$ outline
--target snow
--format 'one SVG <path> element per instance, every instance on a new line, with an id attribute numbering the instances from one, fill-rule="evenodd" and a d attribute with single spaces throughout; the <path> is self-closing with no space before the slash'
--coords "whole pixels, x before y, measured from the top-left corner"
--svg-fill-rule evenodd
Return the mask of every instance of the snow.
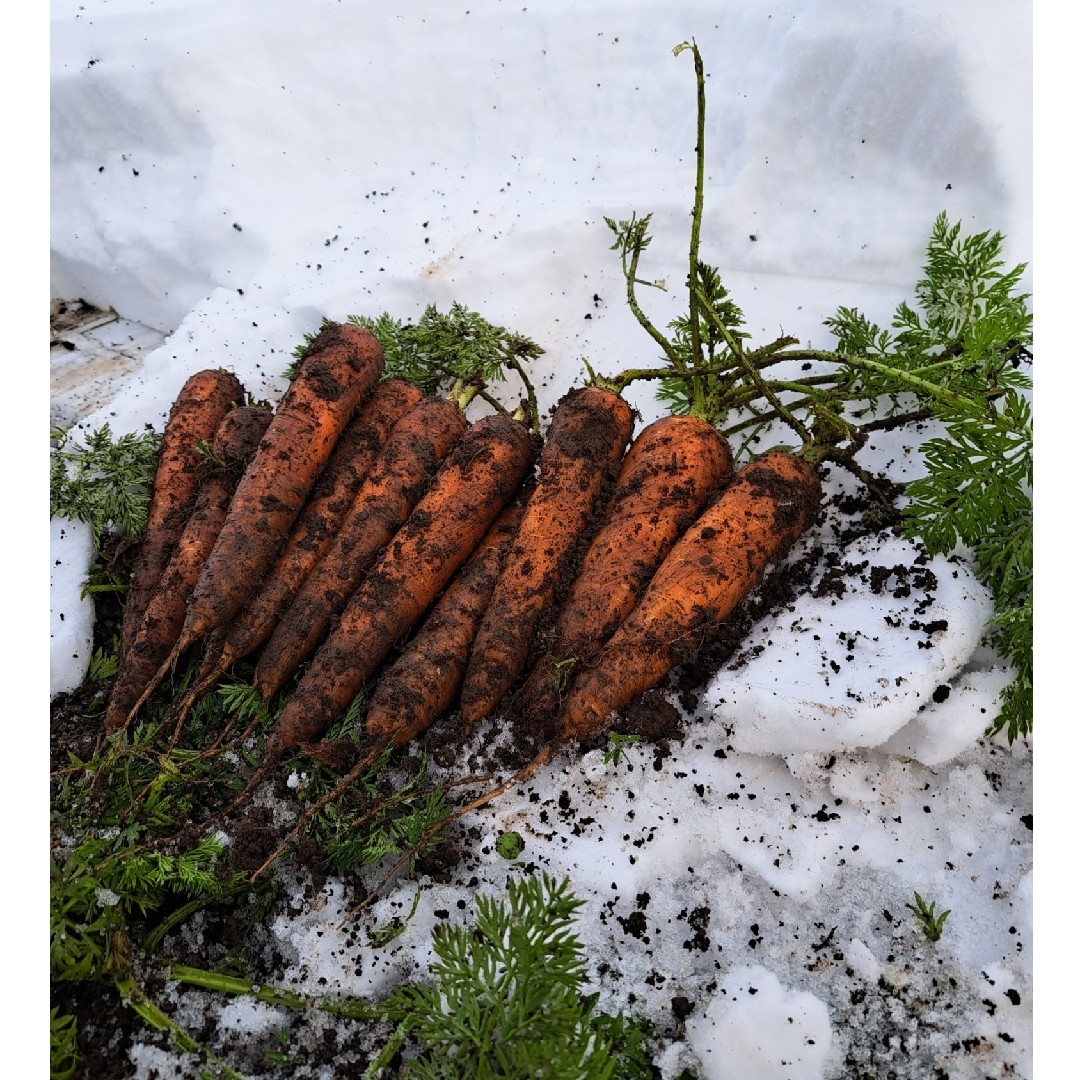
<path id="1" fill-rule="evenodd" d="M 84 431 L 108 421 L 115 434 L 162 424 L 182 381 L 199 368 L 227 365 L 256 398 L 278 399 L 292 348 L 323 319 L 387 311 L 402 319 L 457 300 L 535 339 L 547 350 L 532 369 L 543 410 L 584 375 L 583 357 L 603 373 L 654 362 L 654 349 L 632 317 L 604 218 L 654 213 L 642 273 L 669 286 L 641 296 L 657 325 L 681 312 L 694 142 L 692 61 L 670 49 L 693 36 L 710 75 L 703 258 L 716 263 L 758 341 L 788 333 L 824 345 L 822 319 L 846 303 L 883 322 L 914 285 L 930 224 L 941 209 L 971 230 L 1001 229 L 1009 265 L 1032 258 L 1030 9 L 1025 5 L 834 0 L 512 4 L 485 0 L 455 6 L 420 0 L 402 9 L 311 0 L 54 0 L 51 7 L 52 295 L 114 308 L 134 336 L 163 334 L 163 344 L 114 365 L 64 369 L 64 393 L 90 388 L 90 403 L 64 413 Z M 738 663 L 716 673 L 687 713 L 687 739 L 662 760 L 638 746 L 617 766 L 597 752 L 568 756 L 476 816 L 478 887 L 500 892 L 512 867 L 493 848 L 500 831 L 515 829 L 527 839 L 521 861 L 568 877 L 586 904 L 579 927 L 606 1007 L 643 1013 L 668 1034 L 660 1060 L 666 1078 L 691 1065 L 705 1078 L 840 1078 L 853 1063 L 903 1076 L 1032 1076 L 1031 747 L 980 739 L 1008 673 L 979 643 L 992 607 L 963 553 L 931 559 L 895 536 L 847 542 L 835 513 L 817 531 L 829 557 L 808 592 L 752 630 Z M 428 884 L 406 932 L 379 951 L 337 925 L 361 897 L 334 879 L 297 917 L 280 916 L 268 934 L 290 961 L 284 980 L 300 989 L 373 995 L 426 971 L 438 911 L 466 918 L 475 887 Z M 91 548 L 84 526 L 52 522 L 51 694 L 77 687 L 89 661 L 92 602 L 78 596 Z M 919 469 L 915 437 L 872 445 L 866 464 L 901 479 Z M 939 943 L 927 943 L 905 909 L 916 891 L 951 912 Z M 415 885 L 406 881 L 360 920 L 369 929 L 411 909 Z M 273 1023 L 271 1010 L 237 1002 L 218 1024 Z M 143 1046 L 132 1055 L 136 1077 L 167 1071 L 162 1055 Z M 628 391 L 645 424 L 662 410 L 643 383 Z M 695 1004 L 681 1030 L 671 1004 L 681 994 Z M 866 565 L 832 589 L 829 566 Z"/>
<path id="2" fill-rule="evenodd" d="M 958 749 L 971 744 L 985 728 L 999 690 L 1008 682 L 1008 674 L 982 679 L 973 671 L 957 694 L 965 700 L 959 709 L 950 690 L 971 659 L 994 609 L 992 597 L 965 563 L 939 556 L 929 561 L 910 540 L 877 537 L 858 541 L 840 550 L 839 564 L 873 565 L 873 571 L 844 579 L 845 597 L 817 596 L 825 570 L 789 610 L 760 622 L 745 646 L 756 654 L 735 673 L 719 672 L 705 692 L 716 718 L 735 723 L 734 746 L 741 751 L 784 755 L 878 746 L 896 734 L 894 749 L 935 765 L 912 751 L 921 734 L 931 726 L 935 733 L 922 752 L 937 757 L 937 743 L 954 724 L 960 728 L 959 738 L 947 741 Z"/>
<path id="3" fill-rule="evenodd" d="M 84 522 L 53 517 L 50 524 L 50 697 L 73 690 L 81 684 L 88 669 L 92 647 L 94 608 L 92 598 L 81 595 L 81 588 L 94 553 L 90 527 Z"/>
<path id="4" fill-rule="evenodd" d="M 749 1074 L 765 1078 L 797 1080 L 822 1080 L 832 1036 L 827 1008 L 821 1000 L 806 992 L 792 992 L 783 987 L 775 975 L 759 965 L 748 965 L 729 972 L 702 1020 L 688 1024 L 688 1038 L 709 1074 L 717 1080 L 739 1080 Z"/>

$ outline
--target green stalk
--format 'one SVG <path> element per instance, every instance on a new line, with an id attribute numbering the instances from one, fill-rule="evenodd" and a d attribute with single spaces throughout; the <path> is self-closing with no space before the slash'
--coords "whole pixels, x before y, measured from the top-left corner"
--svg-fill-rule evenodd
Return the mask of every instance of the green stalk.
<path id="1" fill-rule="evenodd" d="M 705 365 L 690 372 L 683 368 L 627 368 L 613 376 L 606 376 L 596 373 L 587 360 L 582 358 L 592 384 L 620 392 L 635 381 L 652 381 L 666 379 L 692 379 L 698 376 L 712 376 L 733 375 L 740 370 L 740 364 L 724 360 Z M 791 358 L 781 350 L 798 343 L 798 339 L 788 336 L 784 336 L 745 355 L 746 359 L 760 370 Z M 806 385 L 836 381 L 834 376 L 819 375 L 804 380 Z M 741 347 L 738 339 L 732 338 L 737 348 Z M 725 397 L 724 406 L 729 403 Z M 842 358 L 836 357 L 838 363 Z"/>
<path id="2" fill-rule="evenodd" d="M 927 395 L 963 413 L 971 414 L 972 401 L 924 379 L 915 374 L 888 365 L 864 356 L 851 356 L 818 350 L 799 350 L 786 355 L 784 359 L 799 360 L 819 360 L 824 362 L 845 364 L 857 370 L 863 370 L 893 379 L 915 392 Z"/>
<path id="3" fill-rule="evenodd" d="M 535 391 L 531 381 L 527 377 L 523 367 L 517 357 L 510 357 L 507 362 L 511 368 L 516 371 L 526 388 L 527 402 L 528 427 L 532 432 L 539 434 L 541 430 L 541 424 L 538 403 Z M 524 417 L 518 418 L 524 420 Z"/>
<path id="4" fill-rule="evenodd" d="M 222 1080 L 246 1080 L 243 1076 L 220 1061 L 148 998 L 135 978 L 131 960 L 130 944 L 123 929 L 119 928 L 113 933 L 109 945 L 106 966 L 123 1001 L 133 1009 L 141 1019 L 156 1030 L 168 1033 L 180 1052 L 199 1055 L 208 1061 Z"/>
<path id="5" fill-rule="evenodd" d="M 268 1004 L 300 1011 L 313 1007 L 329 1014 L 351 1019 L 374 1020 L 382 1019 L 384 1013 L 378 1006 L 355 999 L 307 998 L 297 992 L 255 983 L 251 981 L 184 965 L 172 965 L 169 974 L 173 980 L 206 990 L 241 996 L 247 996 Z"/>
<path id="6" fill-rule="evenodd" d="M 772 406 L 774 410 L 800 437 L 804 447 L 814 442 L 811 433 L 791 411 L 779 399 L 765 381 L 761 378 L 760 371 L 746 358 L 737 341 L 715 312 L 703 294 L 696 287 L 690 291 L 692 296 L 696 295 L 710 325 L 721 333 L 727 342 L 732 354 L 736 356 L 747 376 L 756 389 Z"/>
<path id="7" fill-rule="evenodd" d="M 190 901 L 173 912 L 148 934 L 143 945 L 143 954 L 150 957 L 164 937 L 194 913 L 213 903 L 217 903 L 226 897 L 233 896 L 248 890 L 249 884 L 244 880 L 213 895 L 202 896 Z"/>
<path id="8" fill-rule="evenodd" d="M 481 381 L 470 379 L 457 378 L 445 395 L 446 399 L 455 404 L 464 412 L 468 406 L 483 390 L 484 386 Z"/>
<path id="9" fill-rule="evenodd" d="M 660 347 L 676 370 L 681 370 L 683 366 L 680 358 L 668 339 L 653 325 L 639 305 L 636 296 L 635 285 L 638 281 L 637 270 L 642 248 L 641 242 L 648 217 L 639 222 L 632 223 L 626 241 L 630 248 L 630 262 L 628 267 L 625 244 L 622 253 L 623 272 L 627 283 L 627 303 L 638 322 Z"/>
<path id="10" fill-rule="evenodd" d="M 695 189 L 689 249 L 689 323 L 691 339 L 691 354 L 693 367 L 698 370 L 704 366 L 705 360 L 702 351 L 698 310 L 702 300 L 697 287 L 701 225 L 703 213 L 704 189 L 705 109 L 705 94 L 703 61 L 695 40 L 675 47 L 674 56 L 689 48 L 693 53 L 697 93 L 695 158 L 696 162 Z M 690 414 L 701 418 L 705 408 L 702 381 L 696 377 L 693 383 L 693 397 Z"/>

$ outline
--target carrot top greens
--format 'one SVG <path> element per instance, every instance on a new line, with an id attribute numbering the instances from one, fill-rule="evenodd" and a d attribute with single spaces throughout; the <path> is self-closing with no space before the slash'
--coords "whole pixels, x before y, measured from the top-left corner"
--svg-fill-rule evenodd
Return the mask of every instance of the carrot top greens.
<path id="1" fill-rule="evenodd" d="M 559 881 L 544 874 L 509 880 L 505 904 L 482 894 L 476 895 L 476 915 L 472 926 L 437 925 L 433 938 L 435 982 L 407 982 L 387 999 L 388 1015 L 399 1023 L 396 1033 L 365 1075 L 380 1076 L 408 1037 L 419 1045 L 419 1054 L 409 1063 L 409 1075 L 434 1080 L 462 1080 L 474 1077 L 564 1076 L 592 1080 L 653 1075 L 645 1048 L 646 1032 L 619 1014 L 613 1016 L 597 1011 L 598 994 L 585 995 L 585 949 L 572 928 L 575 915 L 585 902 L 573 897 L 568 880 Z"/>
<path id="2" fill-rule="evenodd" d="M 704 189 L 705 102 L 703 64 L 696 43 L 682 43 L 674 52 L 692 51 L 697 84 L 697 166 L 687 274 L 688 312 L 668 324 L 667 335 L 653 324 L 639 302 L 637 287 L 664 287 L 642 276 L 641 257 L 648 246 L 651 215 L 606 220 L 621 260 L 629 308 L 664 355 L 660 367 L 626 369 L 609 377 L 589 369 L 591 382 L 619 392 L 639 379 L 659 382 L 657 396 L 674 412 L 701 417 L 718 426 L 731 441 L 737 457 L 750 455 L 785 428 L 809 462 L 831 461 L 857 475 L 884 504 L 889 497 L 855 457 L 875 431 L 936 419 L 940 431 L 921 444 L 928 475 L 905 486 L 900 514 L 906 536 L 920 538 L 931 555 L 946 553 L 963 544 L 972 549 L 977 573 L 996 598 L 990 641 L 1017 672 L 989 732 L 1007 731 L 1010 741 L 1032 729 L 1032 418 L 1030 405 L 1032 324 L 1027 295 L 1018 291 L 1026 264 L 1004 269 L 1002 233 L 986 231 L 967 236 L 941 212 L 933 225 L 913 303 L 900 302 L 888 327 L 877 326 L 855 307 L 841 307 L 823 323 L 837 339 L 834 350 L 804 348 L 789 334 L 752 348 L 741 311 L 724 286 L 719 271 L 698 258 Z"/>
<path id="3" fill-rule="evenodd" d="M 530 338 L 495 324 L 463 304 L 453 302 L 448 312 L 439 312 L 435 305 L 428 305 L 417 322 L 404 322 L 385 312 L 375 317 L 352 314 L 347 321 L 373 332 L 383 348 L 385 359 L 383 378 L 401 377 L 415 384 L 427 394 L 443 394 L 464 408 L 474 397 L 480 397 L 499 411 L 505 411 L 502 405 L 484 391 L 487 384 L 505 379 L 507 368 L 517 375 L 526 394 L 529 427 L 535 432 L 540 432 L 540 417 L 535 393 L 526 371 L 526 365 L 545 351 Z M 298 362 L 313 336 L 309 334 L 293 354 Z M 290 377 L 295 374 L 295 365 L 285 373 Z"/>
<path id="4" fill-rule="evenodd" d="M 50 515 L 85 521 L 90 525 L 94 548 L 98 551 L 107 532 L 114 528 L 127 537 L 137 537 L 145 527 L 161 436 L 153 431 L 122 435 L 115 440 L 107 423 L 86 435 L 81 446 L 68 431 L 53 431 L 54 444 L 50 458 Z"/>

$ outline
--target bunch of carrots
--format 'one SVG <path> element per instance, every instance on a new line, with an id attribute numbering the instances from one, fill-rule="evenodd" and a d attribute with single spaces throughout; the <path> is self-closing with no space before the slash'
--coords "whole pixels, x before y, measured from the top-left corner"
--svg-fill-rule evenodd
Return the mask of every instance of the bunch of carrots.
<path id="1" fill-rule="evenodd" d="M 185 654 L 199 650 L 199 667 L 189 690 L 174 704 L 174 743 L 189 710 L 243 658 L 257 655 L 253 685 L 264 701 L 286 694 L 258 767 L 234 805 L 238 806 L 288 752 L 315 744 L 363 691 L 368 751 L 337 788 L 309 810 L 297 828 L 388 749 L 407 744 L 455 704 L 471 726 L 498 711 L 527 717 L 546 736 L 538 756 L 515 779 L 533 771 L 563 746 L 598 735 L 616 713 L 693 652 L 715 621 L 724 619 L 817 516 L 821 489 L 814 468 L 796 454 L 771 451 L 735 472 L 727 441 L 711 424 L 691 416 L 666 416 L 633 436 L 633 411 L 618 393 L 594 385 L 572 390 L 556 405 L 543 439 L 505 411 L 467 422 L 461 398 L 428 396 L 403 378 L 383 378 L 383 350 L 370 331 L 350 323 L 327 323 L 310 343 L 276 412 L 243 405 L 244 388 L 227 372 L 201 371 L 186 382 L 166 422 L 150 513 L 125 608 L 120 663 L 104 720 L 107 734 L 124 731 Z"/>
<path id="2" fill-rule="evenodd" d="M 690 41 L 698 90 L 695 202 L 690 234 L 689 311 L 670 339 L 651 323 L 635 297 L 649 217 L 609 223 L 621 256 L 630 309 L 667 358 L 663 366 L 597 376 L 559 400 L 543 433 L 534 395 L 519 362 L 542 351 L 530 341 L 496 331 L 498 359 L 482 363 L 473 354 L 481 323 L 457 305 L 447 321 L 426 313 L 429 340 L 460 332 L 470 341 L 465 365 L 431 362 L 438 348 L 400 347 L 389 322 L 326 323 L 304 350 L 289 388 L 275 411 L 243 405 L 247 394 L 233 375 L 201 371 L 184 385 L 165 428 L 147 526 L 129 587 L 116 677 L 104 720 L 107 735 L 122 733 L 187 652 L 199 653 L 194 679 L 172 708 L 174 744 L 192 707 L 242 660 L 255 659 L 253 687 L 264 703 L 283 700 L 254 773 L 226 813 L 238 808 L 286 755 L 300 748 L 319 754 L 318 742 L 355 703 L 361 706 L 366 749 L 335 787 L 308 807 L 257 878 L 321 810 L 387 754 L 421 735 L 439 716 L 456 707 L 469 727 L 497 713 L 540 738 L 534 756 L 513 777 L 450 814 L 453 821 L 526 779 L 567 745 L 600 735 L 614 716 L 693 654 L 817 518 L 822 496 L 817 466 L 829 460 L 852 472 L 890 510 L 888 496 L 853 458 L 873 429 L 921 419 L 946 405 L 967 420 L 1002 393 L 1017 340 L 984 349 L 997 365 L 976 408 L 949 382 L 948 357 L 963 358 L 968 330 L 939 326 L 929 313 L 926 333 L 880 361 L 880 340 L 869 351 L 859 313 L 840 309 L 853 347 L 833 354 L 805 348 L 788 335 L 751 351 L 718 271 L 698 259 L 704 190 L 704 66 L 697 46 Z M 465 408 L 502 369 L 516 369 L 529 391 L 521 409 L 467 421 Z M 685 408 L 634 433 L 634 416 L 620 391 L 636 379 L 661 379 L 661 396 Z M 746 447 L 777 422 L 795 432 L 800 449 L 765 451 L 738 469 L 717 425 L 750 434 Z M 856 420 L 878 394 L 919 396 L 920 408 L 857 426 Z M 784 361 L 806 368 L 820 360 L 836 371 L 791 379 L 763 374 Z M 441 398 L 413 383 L 434 371 L 457 381 Z M 942 218 L 935 245 L 971 263 Z M 390 378 L 398 352 L 423 358 Z M 1010 277 L 999 275 L 984 287 L 1000 290 Z M 901 308 L 894 326 L 914 324 Z"/>

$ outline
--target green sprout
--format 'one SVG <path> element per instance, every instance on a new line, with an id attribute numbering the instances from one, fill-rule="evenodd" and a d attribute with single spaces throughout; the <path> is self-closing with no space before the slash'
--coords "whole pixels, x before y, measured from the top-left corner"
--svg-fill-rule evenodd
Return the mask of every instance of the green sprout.
<path id="1" fill-rule="evenodd" d="M 928 905 L 918 892 L 914 892 L 915 905 L 907 904 L 905 906 L 914 912 L 915 918 L 923 930 L 929 941 L 936 942 L 940 939 L 945 921 L 950 913 L 948 909 L 936 915 L 936 902 L 931 901 Z"/>
<path id="2" fill-rule="evenodd" d="M 640 742 L 640 734 L 623 735 L 616 732 L 609 732 L 611 747 L 603 753 L 603 762 L 607 764 L 618 765 L 626 755 L 625 747 Z"/>

